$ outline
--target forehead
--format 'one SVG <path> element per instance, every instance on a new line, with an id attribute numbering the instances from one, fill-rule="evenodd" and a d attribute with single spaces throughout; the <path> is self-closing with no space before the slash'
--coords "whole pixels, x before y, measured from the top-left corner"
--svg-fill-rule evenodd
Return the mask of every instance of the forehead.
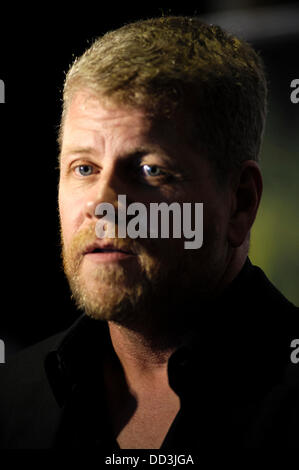
<path id="1" fill-rule="evenodd" d="M 151 118 L 144 110 L 117 104 L 111 100 L 99 97 L 87 90 L 83 90 L 74 94 L 66 114 L 65 119 L 62 140 L 61 159 L 73 149 L 88 148 L 102 154 L 112 151 L 115 154 L 124 154 L 132 152 L 136 149 L 142 148 L 153 149 L 154 152 L 162 154 L 180 165 L 184 165 L 185 169 L 189 171 L 202 173 L 203 169 L 210 174 L 211 166 L 195 147 L 190 130 L 192 124 L 185 116 L 179 115 L 172 119 Z"/>
<path id="2" fill-rule="evenodd" d="M 140 110 L 118 105 L 106 99 L 98 97 L 87 91 L 76 92 L 70 103 L 65 116 L 62 140 L 62 148 L 72 143 L 73 145 L 80 144 L 84 139 L 84 145 L 93 146 L 100 146 L 102 138 L 120 137 L 122 133 L 128 139 L 145 138 L 149 133 L 152 126 L 150 121 L 145 112 Z"/>
<path id="3" fill-rule="evenodd" d="M 67 114 L 67 119 L 71 120 L 83 117 L 84 119 L 89 118 L 105 122 L 113 119 L 121 118 L 128 115 L 136 119 L 140 119 L 147 120 L 145 112 L 136 108 L 118 104 L 111 99 L 96 95 L 88 90 L 83 90 L 74 94 L 71 100 Z"/>

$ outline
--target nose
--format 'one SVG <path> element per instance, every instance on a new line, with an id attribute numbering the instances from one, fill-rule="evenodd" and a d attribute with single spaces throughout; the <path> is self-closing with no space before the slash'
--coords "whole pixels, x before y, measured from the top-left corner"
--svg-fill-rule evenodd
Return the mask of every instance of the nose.
<path id="1" fill-rule="evenodd" d="M 92 218 L 97 217 L 95 214 L 96 208 L 99 204 L 105 202 L 105 203 L 109 203 L 113 205 L 116 210 L 117 206 L 117 198 L 118 196 L 116 192 L 112 190 L 109 191 L 107 187 L 107 190 L 101 195 L 97 195 L 93 197 L 88 199 L 85 205 L 85 214 L 87 218 Z"/>
<path id="2" fill-rule="evenodd" d="M 117 213 L 118 201 L 118 194 L 125 194 L 124 190 L 124 186 L 121 181 L 114 168 L 110 167 L 102 171 L 98 180 L 93 186 L 91 190 L 88 195 L 88 198 L 85 204 L 85 214 L 86 218 L 99 218 L 95 214 L 96 207 L 102 203 L 108 203 L 112 204 Z"/>

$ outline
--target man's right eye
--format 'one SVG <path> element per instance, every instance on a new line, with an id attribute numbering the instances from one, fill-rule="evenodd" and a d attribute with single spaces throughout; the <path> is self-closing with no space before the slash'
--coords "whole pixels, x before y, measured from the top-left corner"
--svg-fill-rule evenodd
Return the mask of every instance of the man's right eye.
<path id="1" fill-rule="evenodd" d="M 84 165 L 80 165 L 75 167 L 74 170 L 76 175 L 79 176 L 91 176 L 89 175 L 93 174 L 93 166 L 91 165 L 87 165 L 88 164 Z"/>

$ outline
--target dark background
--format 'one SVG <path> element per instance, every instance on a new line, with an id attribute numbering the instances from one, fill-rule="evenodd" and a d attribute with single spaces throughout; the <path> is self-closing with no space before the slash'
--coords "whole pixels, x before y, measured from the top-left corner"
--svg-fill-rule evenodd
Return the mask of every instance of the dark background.
<path id="1" fill-rule="evenodd" d="M 230 1 L 203 1 L 190 8 L 128 7 L 114 5 L 109 8 L 100 3 L 73 6 L 71 10 L 62 15 L 62 8 L 49 5 L 17 8 L 1 12 L 0 77 L 5 83 L 5 104 L 0 104 L 0 134 L 2 207 L 1 228 L 1 292 L 0 337 L 6 344 L 6 356 L 69 326 L 79 314 L 71 302 L 68 286 L 61 268 L 57 208 L 57 194 L 58 172 L 55 168 L 58 149 L 56 139 L 61 107 L 61 92 L 65 73 L 75 57 L 83 53 L 94 39 L 109 30 L 138 19 L 164 15 L 209 15 L 211 21 L 237 30 L 262 53 L 268 71 L 270 91 L 269 119 L 262 156 L 265 181 L 265 195 L 252 237 L 251 258 L 264 269 L 272 281 L 295 303 L 299 303 L 298 282 L 299 271 L 298 256 L 298 155 L 299 106 L 290 102 L 290 81 L 299 77 L 299 11 L 293 1 L 289 6 L 281 2 L 259 1 L 236 2 Z M 276 9 L 289 7 L 289 19 Z M 239 8 L 239 17 L 233 10 Z"/>

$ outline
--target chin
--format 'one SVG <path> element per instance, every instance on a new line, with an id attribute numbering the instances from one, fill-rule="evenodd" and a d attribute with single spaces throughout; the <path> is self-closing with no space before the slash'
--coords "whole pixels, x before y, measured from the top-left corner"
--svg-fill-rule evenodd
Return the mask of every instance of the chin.
<path id="1" fill-rule="evenodd" d="M 122 321 L 132 316 L 132 312 L 136 312 L 143 305 L 144 289 L 141 285 L 128 286 L 121 280 L 117 283 L 106 280 L 97 281 L 89 279 L 79 283 L 72 284 L 71 288 L 77 307 L 85 312 L 89 316 L 96 319 L 110 321 Z"/>

